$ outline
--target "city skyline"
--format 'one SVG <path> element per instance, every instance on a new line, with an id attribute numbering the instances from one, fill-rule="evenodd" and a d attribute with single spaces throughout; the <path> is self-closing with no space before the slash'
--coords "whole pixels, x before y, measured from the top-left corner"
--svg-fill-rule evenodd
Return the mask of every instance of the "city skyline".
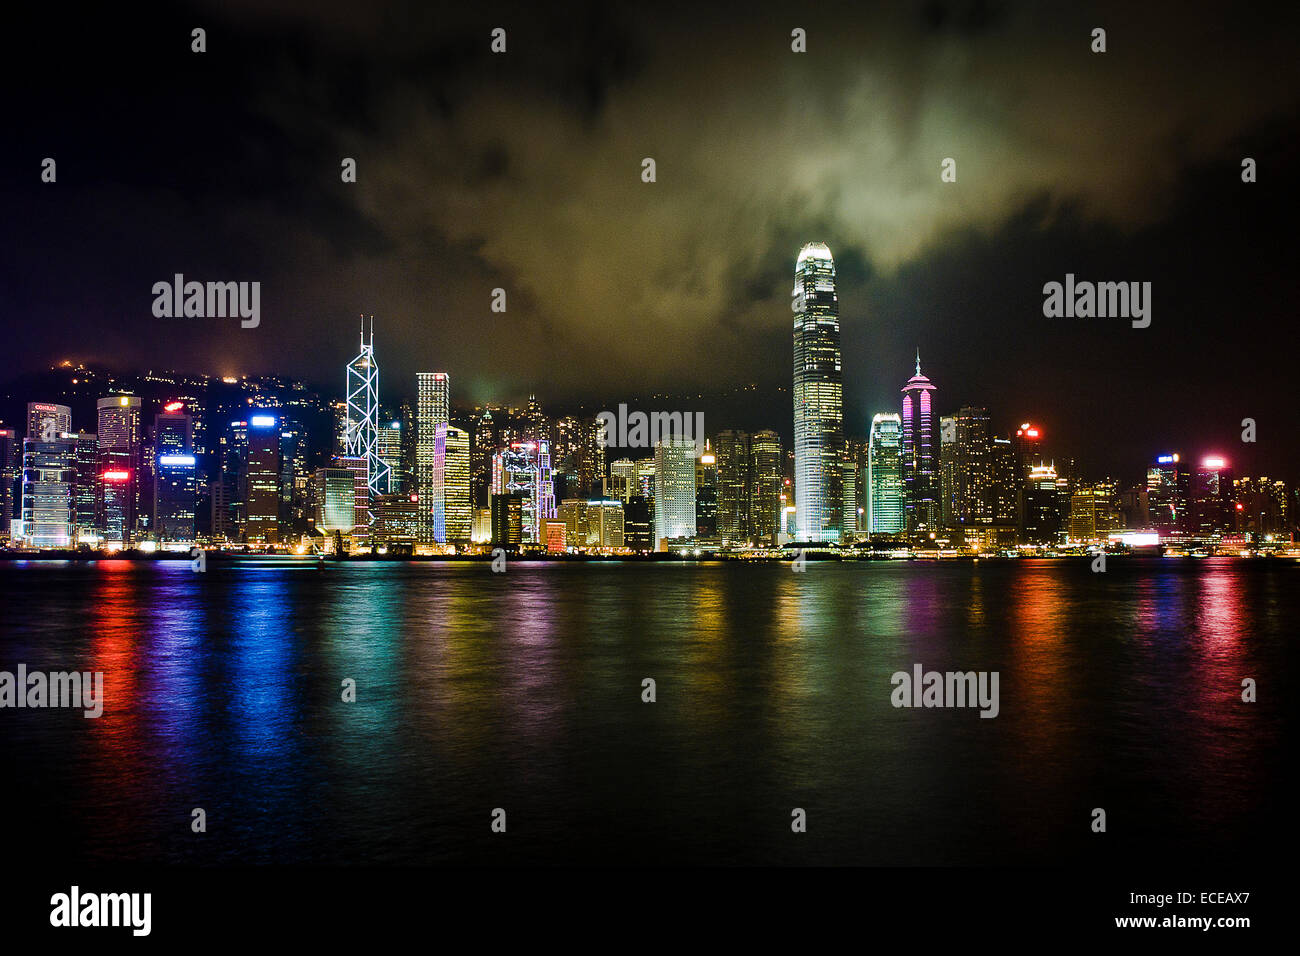
<path id="1" fill-rule="evenodd" d="M 944 393 L 986 406 L 995 422 L 1033 417 L 1103 469 L 1144 458 L 1148 430 L 1169 446 L 1230 445 L 1243 416 L 1256 418 L 1274 470 L 1300 471 L 1292 421 L 1293 374 L 1284 349 L 1267 348 L 1289 321 L 1295 247 L 1285 215 L 1297 165 L 1294 85 L 1278 80 L 1295 63 L 1268 55 L 1287 33 L 1214 14 L 1215 30 L 1115 4 L 1097 12 L 1117 42 L 1102 56 L 1087 48 L 1092 23 L 1081 10 L 1050 18 L 1023 7 L 824 11 L 803 55 L 790 51 L 788 13 L 759 13 L 741 26 L 718 13 L 692 13 L 690 31 L 670 20 L 636 23 L 615 9 L 591 11 L 582 37 L 569 37 L 534 10 L 511 13 L 509 54 L 494 59 L 475 16 L 460 10 L 434 24 L 323 5 L 291 27 L 254 13 L 244 22 L 201 5 L 186 11 L 220 39 L 203 59 L 173 38 L 190 30 L 185 15 L 126 25 L 98 12 L 76 37 L 63 37 L 45 12 L 28 11 L 34 54 L 74 55 L 102 78 L 93 92 L 57 72 L 17 105 L 0 178 L 12 233 L 0 275 L 12 321 L 4 383 L 67 358 L 138 368 L 209 368 L 217 375 L 280 373 L 331 384 L 337 350 L 353 345 L 347 315 L 373 312 L 385 326 L 386 374 L 403 383 L 432 363 L 455 372 L 464 402 L 545 391 L 558 404 L 595 403 L 637 381 L 645 392 L 693 392 L 754 383 L 755 427 L 785 427 L 788 300 L 789 251 L 814 238 L 835 249 L 846 369 L 844 408 L 846 430 L 865 435 L 876 412 L 893 407 L 894 376 L 919 346 Z M 261 324 L 153 316 L 151 285 L 174 276 L 261 282 Z M 1152 283 L 1153 320 L 1147 329 L 1112 320 L 1044 317 L 1042 288 L 1065 277 Z M 703 101 L 667 68 L 690 49 L 702 68 L 767 79 L 739 86 L 717 83 Z M 189 109 L 220 118 L 231 134 L 223 152 L 192 144 Z M 1043 90 L 1075 88 L 1072 122 L 1049 121 Z M 167 158 L 108 126 L 119 119 L 175 146 Z M 423 62 L 430 32 L 459 55 L 454 66 Z M 113 109 L 80 110 L 73 128 L 54 120 L 90 96 Z M 41 182 L 40 158 L 59 162 L 57 183 Z M 1193 66 L 1203 60 L 1221 65 L 1230 87 Z M 457 77 L 486 70 L 494 82 L 476 89 Z M 340 181 L 343 158 L 357 161 L 356 182 Z M 1026 67 L 1011 50 L 1051 51 Z M 220 56 L 243 63 L 236 75 L 210 64 Z M 645 157 L 658 162 L 654 183 L 639 178 Z M 1258 181 L 1242 182 L 1243 158 L 1258 164 Z M 174 79 L 163 88 L 152 82 L 161 61 Z M 955 182 L 941 179 L 946 158 L 956 160 Z M 632 117 L 663 117 L 638 134 Z"/>

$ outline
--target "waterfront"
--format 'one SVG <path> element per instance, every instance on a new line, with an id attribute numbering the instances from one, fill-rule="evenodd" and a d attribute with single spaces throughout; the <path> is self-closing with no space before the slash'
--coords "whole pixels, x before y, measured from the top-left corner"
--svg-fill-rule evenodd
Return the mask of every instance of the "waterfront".
<path id="1" fill-rule="evenodd" d="M 0 563 L 4 609 L 0 668 L 104 671 L 106 704 L 99 720 L 71 711 L 0 711 L 0 730 L 13 772 L 4 797 L 18 846 L 89 862 L 625 863 L 1092 864 L 1150 858 L 1248 862 L 1284 852 L 1288 837 L 1284 698 L 1300 601 L 1300 564 L 1124 558 L 1094 575 L 1085 561 L 811 563 L 801 575 L 782 563 L 512 563 L 503 575 L 480 563 L 352 563 L 305 569 L 235 568 L 195 575 L 184 562 Z M 894 709 L 889 675 L 921 663 L 926 669 L 1001 672 L 1000 715 L 987 721 L 972 710 Z M 807 809 L 808 833 L 790 833 L 793 807 Z M 490 832 L 492 808 L 508 810 L 507 834 Z M 1107 809 L 1108 833 L 1090 832 L 1092 808 Z M 1242 678 L 1258 680 L 1259 702 L 1241 702 Z M 208 833 L 190 832 L 193 807 L 206 809 Z M 643 677 L 656 679 L 657 703 L 641 702 Z M 357 702 L 341 701 L 343 679 L 357 680 Z"/>

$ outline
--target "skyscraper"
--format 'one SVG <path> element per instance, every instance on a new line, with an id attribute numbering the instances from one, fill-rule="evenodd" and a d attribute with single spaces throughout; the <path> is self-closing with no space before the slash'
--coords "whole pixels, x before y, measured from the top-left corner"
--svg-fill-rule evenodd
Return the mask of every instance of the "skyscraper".
<path id="1" fill-rule="evenodd" d="M 871 534 L 898 534 L 906 529 L 906 499 L 902 474 L 902 419 L 898 413 L 879 413 L 873 416 L 868 450 L 867 501 L 866 531 Z"/>
<path id="2" fill-rule="evenodd" d="M 366 341 L 364 319 L 362 322 L 360 352 L 346 367 L 346 456 L 365 460 L 367 469 L 367 484 L 371 498 L 388 493 L 389 477 L 389 464 L 380 456 L 379 439 L 379 371 L 374 352 L 374 328 L 371 316 L 370 340 Z"/>
<path id="3" fill-rule="evenodd" d="M 100 475 L 99 525 L 105 540 L 125 547 L 131 544 L 136 527 L 138 515 L 139 471 L 142 463 L 141 420 L 141 400 L 138 396 L 119 395 L 99 399 L 97 403 L 97 432 Z"/>
<path id="4" fill-rule="evenodd" d="M 435 541 L 434 528 L 435 498 L 434 475 L 438 426 L 448 424 L 450 411 L 449 390 L 449 375 L 444 372 L 417 372 L 416 447 L 416 490 L 422 518 L 421 529 L 421 540 L 426 543 Z"/>
<path id="5" fill-rule="evenodd" d="M 1147 471 L 1148 508 L 1151 524 L 1157 531 L 1167 534 L 1179 531 L 1185 531 L 1189 529 L 1188 494 L 1190 489 L 1189 474 L 1178 453 L 1171 453 L 1158 456 L 1156 461 Z"/>
<path id="6" fill-rule="evenodd" d="M 75 470 L 76 442 L 67 438 L 48 441 L 28 439 L 23 442 L 23 462 L 20 521 L 21 537 L 28 546 L 38 548 L 67 548 L 73 545 L 73 493 Z"/>
<path id="7" fill-rule="evenodd" d="M 351 470 L 341 467 L 320 467 L 314 473 L 315 491 L 314 495 L 315 505 L 314 525 L 318 531 L 330 538 L 338 538 L 345 534 L 351 536 L 355 523 L 355 477 Z"/>
<path id="8" fill-rule="evenodd" d="M 954 416 L 955 464 L 951 527 L 967 528 L 993 525 L 994 503 L 993 482 L 992 439 L 988 412 L 984 408 L 965 406 Z"/>
<path id="9" fill-rule="evenodd" d="M 697 527 L 696 513 L 695 456 L 696 445 L 694 439 L 671 438 L 657 441 L 655 448 L 656 491 L 655 496 L 655 537 L 657 541 L 694 538 Z"/>
<path id="10" fill-rule="evenodd" d="M 179 402 L 167 406 L 155 416 L 152 461 L 153 480 L 150 507 L 153 534 L 160 544 L 193 542 L 196 532 L 197 460 L 193 446 L 193 424 L 191 416 L 185 413 Z"/>
<path id="11" fill-rule="evenodd" d="M 714 443 L 717 480 L 717 530 L 723 544 L 738 544 L 749 540 L 749 503 L 751 456 L 749 434 L 738 430 L 724 430 L 718 434 Z"/>
<path id="12" fill-rule="evenodd" d="M 748 535 L 756 545 L 772 546 L 777 543 L 781 510 L 782 471 L 783 455 L 780 437 L 774 430 L 764 429 L 752 433 L 749 444 L 749 476 L 747 518 Z"/>
<path id="13" fill-rule="evenodd" d="M 472 525 L 469 485 L 470 467 L 469 436 L 466 431 L 444 423 L 436 427 L 433 487 L 433 512 L 434 540 L 440 543 L 462 542 L 470 540 Z"/>
<path id="14" fill-rule="evenodd" d="M 1194 534 L 1206 536 L 1231 532 L 1235 523 L 1233 513 L 1231 474 L 1225 459 L 1218 456 L 1204 456 L 1193 472 L 1191 484 L 1191 530 Z"/>
<path id="15" fill-rule="evenodd" d="M 793 384 L 796 518 L 799 539 L 811 542 L 839 542 L 842 530 L 842 482 L 841 461 L 843 443 L 841 350 L 834 262 L 826 244 L 815 242 L 804 245 L 796 262 L 794 296 L 794 367 Z"/>
<path id="16" fill-rule="evenodd" d="M 936 389 L 921 371 L 918 351 L 915 374 L 902 389 L 903 398 L 901 422 L 902 476 L 906 499 L 906 530 L 912 534 L 937 531 L 939 527 L 940 518 L 936 437 L 932 412 L 932 394 Z"/>
<path id="17" fill-rule="evenodd" d="M 279 544 L 281 448 L 279 421 L 273 413 L 258 411 L 248 417 L 248 445 L 247 462 L 244 474 L 245 525 L 243 530 L 245 539 L 250 544 Z"/>
<path id="18" fill-rule="evenodd" d="M 717 500 L 717 470 L 716 455 L 707 445 L 699 458 L 696 469 L 696 538 L 713 541 L 717 538 L 718 525 Z"/>
<path id="19" fill-rule="evenodd" d="M 61 434 L 71 431 L 71 411 L 69 406 L 49 403 L 34 403 L 27 403 L 27 439 L 39 441 L 52 441 L 59 440 Z"/>
<path id="20" fill-rule="evenodd" d="M 13 428 L 0 428 L 0 542 L 9 539 L 13 521 L 21 518 L 21 482 L 22 438 Z"/>

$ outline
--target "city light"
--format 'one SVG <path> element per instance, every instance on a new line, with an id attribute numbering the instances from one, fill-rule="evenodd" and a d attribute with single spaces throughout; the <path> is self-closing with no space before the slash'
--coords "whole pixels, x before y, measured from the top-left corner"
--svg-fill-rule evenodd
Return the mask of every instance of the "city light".
<path id="1" fill-rule="evenodd" d="M 123 470 L 111 470 L 104 472 L 101 476 L 103 480 L 113 482 L 120 482 L 129 480 L 130 476 L 129 471 Z"/>
<path id="2" fill-rule="evenodd" d="M 277 422 L 275 416 L 267 415 L 252 415 L 249 420 L 250 427 L 261 428 L 272 428 L 276 426 Z"/>
<path id="3" fill-rule="evenodd" d="M 159 464 L 165 466 L 182 466 L 193 467 L 196 463 L 196 457 L 192 455 L 165 455 L 159 457 Z"/>

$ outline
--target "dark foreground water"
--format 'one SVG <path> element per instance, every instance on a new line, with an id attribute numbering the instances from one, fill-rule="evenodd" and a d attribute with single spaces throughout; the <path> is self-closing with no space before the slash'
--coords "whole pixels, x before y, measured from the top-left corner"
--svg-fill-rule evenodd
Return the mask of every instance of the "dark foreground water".
<path id="1" fill-rule="evenodd" d="M 106 712 L 95 721 L 76 711 L 0 709 L 6 849 L 72 861 L 418 863 L 493 862 L 970 864 L 1196 860 L 1244 863 L 1284 856 L 1294 835 L 1289 710 L 1300 607 L 1300 564 L 1113 559 L 1106 574 L 1092 574 L 1086 561 L 812 564 L 800 575 L 779 564 L 525 564 L 494 575 L 485 564 L 349 564 L 319 570 L 219 569 L 196 575 L 184 564 L 0 562 L 0 669 L 104 671 Z M 981 720 L 976 710 L 894 709 L 890 676 L 919 663 L 927 669 L 1000 672 L 1000 716 Z M 1259 703 L 1240 701 L 1244 677 L 1258 681 Z M 791 833 L 791 810 L 807 810 L 807 834 Z M 1090 832 L 1093 807 L 1107 811 L 1107 833 Z M 191 833 L 192 808 L 207 811 L 207 833 Z M 641 702 L 643 677 L 657 681 L 657 703 Z M 491 812 L 506 809 L 507 833 L 491 833 Z M 341 701 L 344 679 L 356 680 L 357 702 Z"/>

